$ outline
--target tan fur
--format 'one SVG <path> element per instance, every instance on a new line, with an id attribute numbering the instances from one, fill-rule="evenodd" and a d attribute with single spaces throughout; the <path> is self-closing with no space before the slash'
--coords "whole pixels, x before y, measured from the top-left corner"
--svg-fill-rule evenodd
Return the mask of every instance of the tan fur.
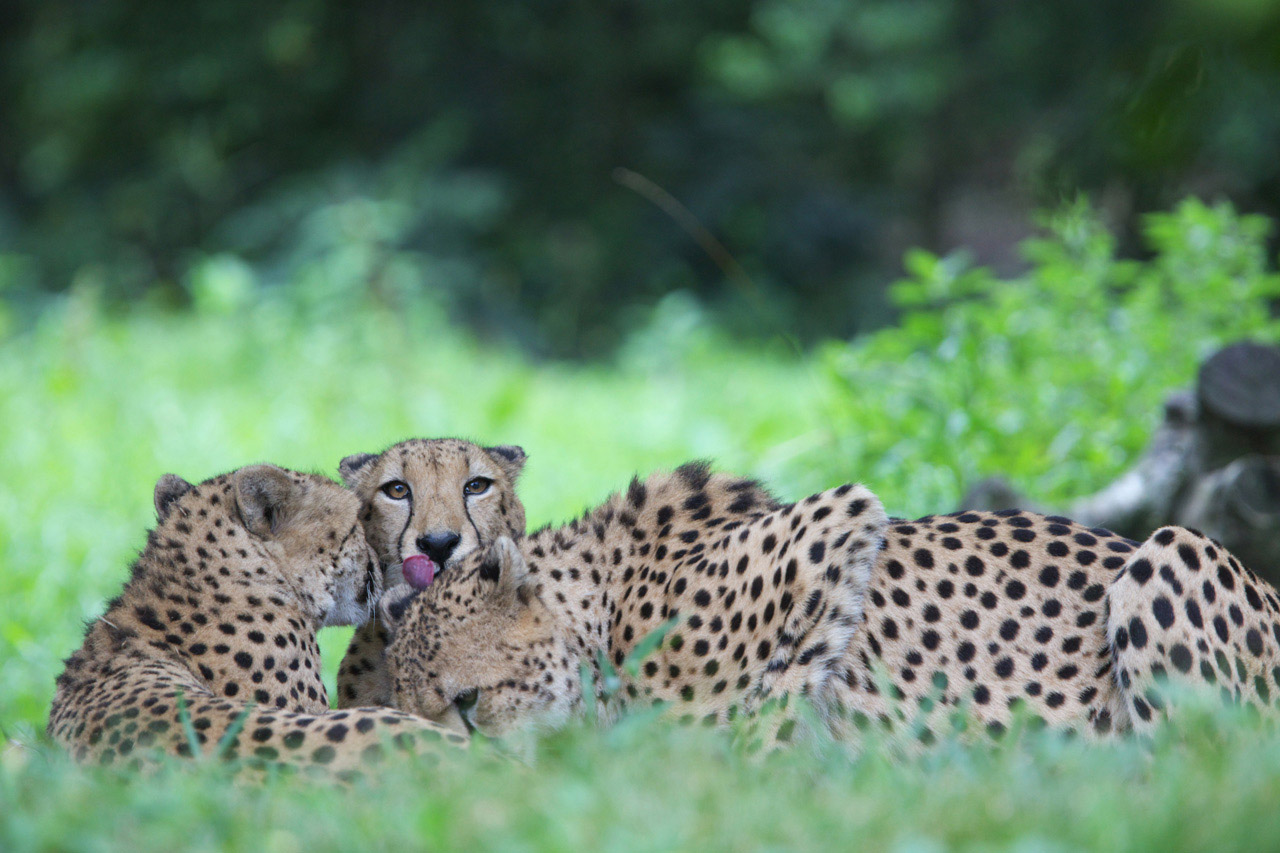
<path id="1" fill-rule="evenodd" d="M 387 597 L 394 639 L 387 652 L 396 705 L 433 717 L 464 706 L 475 727 L 499 734 L 527 724 L 555 724 L 582 706 L 580 664 L 599 675 L 597 655 L 618 668 L 642 638 L 674 613 L 683 619 L 634 678 L 624 672 L 615 701 L 670 700 L 678 714 L 721 720 L 752 711 L 768 698 L 806 694 L 835 735 L 854 740 L 860 727 L 875 721 L 930 741 L 959 704 L 989 732 L 1005 728 L 1016 705 L 1056 726 L 1101 733 L 1130 729 L 1135 696 L 1124 676 L 1167 665 L 1169 645 L 1152 643 L 1145 652 L 1159 660 L 1136 660 L 1116 635 L 1119 618 L 1154 605 L 1149 591 L 1135 594 L 1126 584 L 1133 566 L 1158 546 L 1166 560 L 1183 558 L 1157 534 L 1146 546 L 1060 518 L 1020 512 L 963 513 L 860 527 L 879 517 L 879 502 L 861 487 L 843 487 L 780 510 L 753 484 L 736 493 L 754 495 L 755 503 L 733 507 L 731 479 L 690 467 L 637 484 L 567 527 L 541 531 L 518 543 L 471 556 L 457 572 L 420 594 Z M 1254 686 L 1265 668 L 1275 682 L 1280 655 L 1261 629 L 1280 634 L 1269 608 L 1276 595 L 1258 579 L 1241 575 L 1231 590 L 1215 582 L 1222 613 L 1259 601 L 1234 623 L 1229 660 L 1262 646 L 1245 673 Z M 884 538 L 863 589 L 846 588 L 843 601 L 808 624 L 791 621 L 819 573 L 837 565 L 844 583 L 860 576 L 851 569 L 860 554 L 833 556 L 830 537 Z M 1267 691 L 1241 686 L 1231 697 L 1265 707 Z M 847 616 L 865 594 L 856 631 L 825 620 Z M 720 555 L 741 537 L 740 565 Z M 1222 645 L 1207 629 L 1194 638 L 1211 650 Z M 861 513 L 836 512 L 840 500 L 858 503 Z M 795 659 L 774 660 L 780 647 L 794 651 Z M 1218 563 L 1230 567 L 1233 558 L 1216 548 Z M 782 557 L 798 566 L 789 581 Z M 820 600 L 836 603 L 835 590 L 824 590 Z M 765 547 L 767 529 L 776 531 L 772 547 Z"/>
<path id="2" fill-rule="evenodd" d="M 423 552 L 416 542 L 424 535 L 454 533 L 461 539 L 443 568 L 447 572 L 478 548 L 502 536 L 519 536 L 525 532 L 525 511 L 515 492 L 515 482 L 525 462 L 525 452 L 516 446 L 483 447 L 460 439 L 413 439 L 396 444 L 378 455 L 361 454 L 344 458 L 340 469 L 345 481 L 361 502 L 360 517 L 368 539 L 382 563 L 387 589 L 403 582 L 401 564 L 406 558 Z M 376 618 L 357 631 L 340 666 L 338 677 L 338 706 L 390 705 L 390 692 L 382 656 L 388 638 Z M 463 492 L 466 482 L 478 476 L 493 481 L 486 493 L 469 496 Z M 409 485 L 409 496 L 400 500 L 391 499 L 382 490 L 386 484 L 399 481 Z"/>
<path id="3" fill-rule="evenodd" d="M 1118 677 L 1134 727 L 1147 731 L 1170 705 L 1167 686 L 1193 690 L 1207 688 L 1228 700 L 1266 709 L 1275 708 L 1280 692 L 1280 602 L 1273 587 L 1244 567 L 1219 544 L 1195 532 L 1176 527 L 1165 527 L 1155 532 L 1134 554 L 1124 573 L 1111 587 L 1107 635 L 1116 653 Z"/>
<path id="4" fill-rule="evenodd" d="M 321 625 L 358 623 L 369 618 L 383 582 L 357 520 L 358 501 L 350 492 L 323 478 L 264 465 L 253 466 L 194 485 L 168 474 L 155 489 L 159 521 L 120 596 L 88 628 L 82 647 L 67 660 L 53 702 L 47 731 L 80 761 L 140 763 L 153 750 L 186 756 L 191 750 L 179 716 L 179 701 L 185 702 L 201 751 L 209 754 L 236 720 L 243 719 L 243 729 L 226 744 L 226 757 L 346 773 L 376 757 L 386 744 L 430 754 L 429 741 L 466 742 L 466 738 L 435 724 L 383 708 L 331 713 L 322 679 L 316 632 Z"/>
<path id="5" fill-rule="evenodd" d="M 402 625 L 387 653 L 397 705 L 434 718 L 449 713 L 460 696 L 478 688 L 478 699 L 469 719 L 483 732 L 502 734 L 531 718 L 553 725 L 582 704 L 580 664 L 593 669 L 599 685 L 598 653 L 619 669 L 639 642 L 674 616 L 684 617 L 634 678 L 624 675 L 624 696 L 673 702 L 680 713 L 726 721 L 735 713 L 751 713 L 771 699 L 805 693 L 821 704 L 829 695 L 828 683 L 861 622 L 864 595 L 886 521 L 880 502 L 862 487 L 841 487 L 792 507 L 781 507 L 753 481 L 709 473 L 704 466 L 692 465 L 634 484 L 566 528 L 540 530 L 515 546 L 505 542 L 465 562 L 457 572 L 408 601 L 406 613 L 384 617 Z"/>

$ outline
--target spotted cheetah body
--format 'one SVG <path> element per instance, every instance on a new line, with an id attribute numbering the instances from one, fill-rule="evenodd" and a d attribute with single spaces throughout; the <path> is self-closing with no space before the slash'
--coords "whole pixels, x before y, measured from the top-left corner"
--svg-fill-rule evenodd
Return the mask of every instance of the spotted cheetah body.
<path id="1" fill-rule="evenodd" d="M 1160 707 L 1159 684 L 1210 665 L 1233 670 L 1231 697 L 1267 707 L 1280 682 L 1280 636 L 1274 592 L 1211 542 L 1186 530 L 1161 531 L 1142 545 L 1106 531 L 1025 512 L 960 513 L 908 521 L 886 519 L 874 494 L 849 485 L 783 508 L 755 484 L 688 466 L 634 485 L 573 523 L 477 553 L 422 593 L 387 595 L 383 611 L 394 638 L 387 652 L 396 705 L 432 718 L 463 706 L 471 723 L 488 734 L 561 721 L 583 706 L 582 665 L 602 684 L 601 659 L 619 672 L 623 688 L 597 703 L 607 714 L 611 703 L 664 700 L 682 715 L 724 721 L 787 695 L 806 695 L 833 734 L 853 738 L 861 722 L 908 720 L 926 741 L 958 705 L 994 731 L 1006 725 L 1018 705 L 1052 724 L 1097 733 L 1143 727 L 1142 707 Z M 1215 607 L 1235 633 L 1218 634 L 1214 615 L 1202 607 L 1202 621 L 1169 622 L 1159 599 L 1175 590 L 1167 579 L 1196 571 L 1212 582 Z M 634 675 L 623 664 L 647 635 L 675 616 L 679 622 Z M 1200 657 L 1197 666 L 1169 657 L 1176 643 Z M 1149 626 L 1136 655 L 1131 621 Z M 1145 562 L 1161 565 L 1148 585 L 1138 584 Z M 1171 627 L 1191 632 L 1184 637 L 1156 636 Z M 1203 568 L 1193 567 L 1185 549 L 1194 549 Z"/>
<path id="2" fill-rule="evenodd" d="M 47 731 L 80 762 L 141 765 L 159 754 L 212 754 L 220 744 L 223 756 L 257 765 L 276 764 L 348 774 L 396 747 L 435 756 L 439 742 L 466 743 L 457 731 L 386 708 L 330 712 L 315 634 L 320 626 L 366 621 L 381 590 L 381 579 L 357 518 L 357 501 L 348 491 L 323 478 L 261 464 L 193 485 L 168 474 L 155 491 L 159 520 L 120 595 L 88 627 L 82 647 L 67 659 L 52 705 Z M 194 734 L 194 745 L 181 717 L 184 708 Z"/>

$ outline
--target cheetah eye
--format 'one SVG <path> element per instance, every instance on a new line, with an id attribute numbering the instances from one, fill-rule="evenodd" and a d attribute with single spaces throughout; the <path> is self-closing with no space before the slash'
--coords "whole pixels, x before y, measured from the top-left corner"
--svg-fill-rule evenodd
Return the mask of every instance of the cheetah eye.
<path id="1" fill-rule="evenodd" d="M 402 500 L 409 496 L 410 490 L 408 485 L 402 481 L 392 481 L 385 484 L 381 487 L 381 491 L 390 498 L 396 500 Z"/>
<path id="2" fill-rule="evenodd" d="M 492 483 L 491 479 L 483 477 L 475 477 L 468 481 L 464 487 L 464 494 L 469 495 L 478 495 L 483 493 L 488 490 Z"/>

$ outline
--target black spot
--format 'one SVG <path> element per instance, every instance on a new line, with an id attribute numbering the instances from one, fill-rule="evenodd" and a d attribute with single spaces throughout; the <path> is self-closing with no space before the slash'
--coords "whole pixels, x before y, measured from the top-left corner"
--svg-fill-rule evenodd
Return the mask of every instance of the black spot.
<path id="1" fill-rule="evenodd" d="M 917 566 L 924 569 L 929 569 L 934 567 L 934 559 L 932 553 L 926 549 L 922 548 L 916 550 L 912 556 Z"/>
<path id="2" fill-rule="evenodd" d="M 1181 643 L 1175 643 L 1170 650 L 1170 658 L 1174 666 L 1182 673 L 1188 673 L 1192 666 L 1192 656 L 1188 648 Z"/>
<path id="3" fill-rule="evenodd" d="M 244 669 L 248 669 L 252 667 L 253 663 L 253 657 L 246 652 L 241 651 L 235 654 L 234 659 L 235 663 L 240 667 Z"/>
<path id="4" fill-rule="evenodd" d="M 1146 583 L 1151 577 L 1153 573 L 1152 565 L 1146 558 L 1141 558 L 1132 562 L 1128 569 L 1128 573 L 1131 578 L 1141 585 Z"/>
<path id="5" fill-rule="evenodd" d="M 1135 649 L 1139 649 L 1144 648 L 1147 642 L 1147 632 L 1144 624 L 1140 618 L 1134 616 L 1129 623 L 1129 633 L 1132 644 Z"/>
<path id="6" fill-rule="evenodd" d="M 1234 577 L 1226 565 L 1221 565 L 1218 570 L 1218 578 L 1221 585 L 1228 590 L 1233 590 L 1235 585 Z"/>
<path id="7" fill-rule="evenodd" d="M 1184 543 L 1178 546 L 1177 550 L 1179 557 L 1186 565 L 1190 569 L 1197 572 L 1201 566 L 1200 557 L 1194 548 L 1188 544 Z"/>
<path id="8" fill-rule="evenodd" d="M 821 541 L 817 541 L 812 544 L 809 551 L 809 555 L 811 562 L 816 564 L 821 562 L 824 558 L 825 554 L 825 544 Z"/>
<path id="9" fill-rule="evenodd" d="M 1189 620 L 1195 628 L 1199 629 L 1203 628 L 1203 619 L 1197 602 L 1193 599 L 1188 599 L 1185 604 L 1185 610 Z"/>
<path id="10" fill-rule="evenodd" d="M 1152 607 L 1153 613 L 1161 627 L 1167 629 L 1174 623 L 1175 619 L 1173 608 L 1169 599 L 1163 596 L 1158 596 L 1154 601 Z"/>

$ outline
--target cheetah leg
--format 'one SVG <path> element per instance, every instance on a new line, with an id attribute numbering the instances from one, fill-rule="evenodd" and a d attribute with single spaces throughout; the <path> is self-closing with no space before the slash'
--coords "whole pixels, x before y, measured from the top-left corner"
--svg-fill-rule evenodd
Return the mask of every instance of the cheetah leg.
<path id="1" fill-rule="evenodd" d="M 1107 637 L 1115 659 L 1115 673 L 1134 729 L 1149 732 L 1159 717 L 1169 715 L 1169 698 L 1176 699 L 1176 690 L 1212 690 L 1229 701 L 1251 705 L 1270 717 L 1280 694 L 1280 601 L 1273 587 L 1246 568 L 1220 545 L 1202 535 L 1179 527 L 1162 527 L 1135 551 L 1108 590 Z"/>
<path id="2" fill-rule="evenodd" d="M 337 704 L 339 708 L 392 705 L 391 685 L 385 658 L 385 653 L 388 640 L 386 629 L 377 618 L 357 629 L 339 668 L 337 679 Z"/>

